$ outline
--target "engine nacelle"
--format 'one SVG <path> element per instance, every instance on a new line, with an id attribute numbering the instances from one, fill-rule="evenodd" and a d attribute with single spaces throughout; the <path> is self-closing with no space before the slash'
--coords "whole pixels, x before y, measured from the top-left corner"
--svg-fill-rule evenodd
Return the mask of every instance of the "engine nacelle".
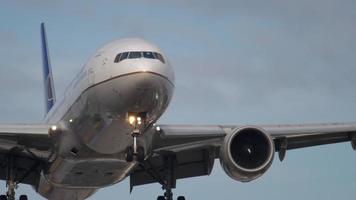
<path id="1" fill-rule="evenodd" d="M 247 127 L 243 127 L 235 129 L 232 133 L 227 135 L 221 148 L 220 153 L 220 161 L 221 165 L 224 170 L 232 179 L 243 182 L 248 182 L 253 180 L 261 176 L 268 170 L 272 163 L 275 151 L 274 144 L 272 139 L 263 129 L 256 127 L 251 126 Z"/>

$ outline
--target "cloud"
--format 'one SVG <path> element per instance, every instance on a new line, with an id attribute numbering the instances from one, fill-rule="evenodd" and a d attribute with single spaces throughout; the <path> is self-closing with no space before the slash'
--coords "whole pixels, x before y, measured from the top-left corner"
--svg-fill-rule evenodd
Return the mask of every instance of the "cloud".
<path id="1" fill-rule="evenodd" d="M 226 1 L 222 2 L 206 1 L 202 4 L 192 1 L 179 4 L 186 9 L 193 10 L 209 19 L 216 17 L 207 29 L 201 29 L 199 23 L 191 30 L 191 34 L 183 35 L 183 43 L 199 43 L 202 47 L 197 49 L 202 52 L 197 53 L 188 47 L 185 52 L 173 56 L 172 62 L 176 68 L 177 74 L 177 95 L 173 105 L 178 104 L 174 110 L 185 116 L 181 118 L 188 122 L 194 118 L 189 116 L 191 110 L 201 108 L 197 113 L 210 111 L 211 115 L 203 115 L 211 117 L 201 119 L 205 122 L 216 120 L 213 116 L 223 117 L 220 113 L 228 107 L 230 112 L 237 113 L 238 120 L 244 120 L 247 114 L 249 121 L 269 121 L 267 113 L 283 113 L 285 119 L 294 120 L 303 117 L 304 113 L 312 110 L 327 113 L 325 107 L 333 106 L 341 110 L 346 110 L 343 106 L 356 98 L 353 92 L 356 82 L 356 71 L 354 59 L 356 51 L 356 44 L 354 38 L 355 29 L 352 25 L 355 13 L 353 3 L 329 1 L 322 3 L 315 1 L 292 2 L 288 1 L 251 1 L 247 2 L 237 1 Z M 203 37 L 209 36 L 211 42 L 200 44 L 199 34 Z M 182 113 L 182 107 L 186 107 L 187 113 Z M 299 117 L 293 117 L 290 113 L 294 112 Z M 314 120 L 319 119 L 320 115 L 315 115 Z M 215 35 L 208 32 L 220 32 Z M 328 120 L 335 120 L 331 115 Z M 253 113 L 262 117 L 254 117 Z"/>

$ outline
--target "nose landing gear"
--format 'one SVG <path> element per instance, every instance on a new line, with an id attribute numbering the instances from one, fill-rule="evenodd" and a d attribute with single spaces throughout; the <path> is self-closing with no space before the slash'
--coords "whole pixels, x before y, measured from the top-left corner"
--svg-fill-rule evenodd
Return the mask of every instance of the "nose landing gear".
<path id="1" fill-rule="evenodd" d="M 145 158 L 145 151 L 143 147 L 142 146 L 138 146 L 137 142 L 137 138 L 142 134 L 141 129 L 141 127 L 143 127 L 145 121 L 143 116 L 141 116 L 142 114 L 140 115 L 129 115 L 128 120 L 130 124 L 133 128 L 133 132 L 132 130 L 131 135 L 133 138 L 133 146 L 130 146 L 126 148 L 126 161 L 128 162 L 132 162 L 136 157 L 136 161 L 141 162 L 143 162 Z"/>
<path id="2" fill-rule="evenodd" d="M 144 148 L 140 146 L 138 147 L 136 147 L 136 151 L 135 153 L 135 148 L 130 146 L 126 148 L 126 158 L 125 158 L 127 162 L 132 162 L 136 157 L 136 161 L 141 162 L 143 162 L 145 157 L 145 155 Z"/>

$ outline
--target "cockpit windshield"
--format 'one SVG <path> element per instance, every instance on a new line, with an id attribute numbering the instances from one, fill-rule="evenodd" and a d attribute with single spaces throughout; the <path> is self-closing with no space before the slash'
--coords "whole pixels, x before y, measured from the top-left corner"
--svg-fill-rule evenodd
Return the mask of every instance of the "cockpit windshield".
<path id="1" fill-rule="evenodd" d="M 129 59 L 141 58 L 142 57 L 142 53 L 140 52 L 129 52 Z"/>
<path id="2" fill-rule="evenodd" d="M 143 57 L 146 58 L 155 59 L 155 58 L 152 52 L 143 52 Z"/>
<path id="3" fill-rule="evenodd" d="M 150 52 L 146 51 L 142 52 L 138 51 L 133 51 L 131 52 L 127 52 L 119 53 L 115 58 L 114 62 L 117 63 L 118 63 L 123 60 L 128 59 L 146 58 L 149 59 L 155 59 L 159 60 L 163 63 L 165 63 L 165 61 L 163 57 L 160 53 L 154 52 Z"/>

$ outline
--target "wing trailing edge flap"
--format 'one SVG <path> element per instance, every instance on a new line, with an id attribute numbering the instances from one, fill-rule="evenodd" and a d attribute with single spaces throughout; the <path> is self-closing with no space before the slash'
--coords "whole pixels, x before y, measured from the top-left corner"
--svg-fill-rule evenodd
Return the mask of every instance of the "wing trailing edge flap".
<path id="1" fill-rule="evenodd" d="M 40 158 L 48 158 L 51 153 L 52 149 L 52 140 L 48 130 L 53 126 L 46 124 L 0 124 L 0 154 L 14 154 L 24 156 Z"/>
<path id="2" fill-rule="evenodd" d="M 167 157 L 173 156 L 175 159 L 174 175 L 176 179 L 180 179 L 208 175 L 211 173 L 215 160 L 218 156 L 218 150 L 226 134 L 232 130 L 232 127 L 210 126 L 188 125 L 159 125 L 158 134 L 154 134 L 152 146 L 154 155 L 139 166 L 130 174 L 130 192 L 136 186 L 158 182 L 158 183 L 162 182 L 170 170 L 167 164 Z"/>
<path id="3" fill-rule="evenodd" d="M 51 125 L 43 124 L 0 124 L 0 168 L 7 169 L 11 165 L 14 171 L 16 171 L 15 182 L 27 184 L 37 187 L 39 181 L 40 173 L 45 167 L 48 162 L 54 157 L 52 139 L 49 133 Z M 7 180 L 7 175 L 6 170 L 0 170 L 0 180 Z"/>
<path id="4" fill-rule="evenodd" d="M 136 168 L 130 176 L 130 190 L 135 186 L 156 182 L 160 182 L 160 177 L 164 177 L 164 174 L 169 170 L 165 164 L 165 155 L 172 155 L 177 157 L 177 179 L 182 178 L 206 175 L 210 174 L 212 167 L 215 159 L 219 157 L 219 149 L 226 135 L 242 126 L 202 126 L 180 125 L 161 125 L 156 130 L 159 134 L 154 134 L 153 139 L 152 148 L 154 155 L 141 166 Z M 280 160 L 284 159 L 287 150 L 327 144 L 337 143 L 351 141 L 352 146 L 356 148 L 356 123 L 343 123 L 341 124 L 333 123 L 327 124 L 312 124 L 290 125 L 259 125 L 263 130 L 273 138 L 276 152 L 278 152 Z M 156 173 L 156 177 L 151 175 Z"/>
<path id="5" fill-rule="evenodd" d="M 203 149 L 191 151 L 182 151 L 174 154 L 175 161 L 174 172 L 174 179 L 180 179 L 208 175 L 212 172 L 216 155 L 215 149 L 211 148 L 206 148 L 208 149 Z M 130 176 L 130 193 L 135 185 L 136 186 L 153 183 L 158 182 L 156 183 L 164 182 L 167 174 L 171 172 L 167 165 L 166 156 L 162 154 L 161 155 L 152 157 L 148 160 L 141 164 Z"/>
<path id="6" fill-rule="evenodd" d="M 328 124 L 304 124 L 296 125 L 262 126 L 272 137 L 274 141 L 275 145 L 276 152 L 278 152 L 280 161 L 283 161 L 285 157 L 287 150 L 297 149 L 302 148 L 330 144 L 346 142 L 351 142 L 352 149 L 356 150 L 356 123 L 330 123 Z"/>

